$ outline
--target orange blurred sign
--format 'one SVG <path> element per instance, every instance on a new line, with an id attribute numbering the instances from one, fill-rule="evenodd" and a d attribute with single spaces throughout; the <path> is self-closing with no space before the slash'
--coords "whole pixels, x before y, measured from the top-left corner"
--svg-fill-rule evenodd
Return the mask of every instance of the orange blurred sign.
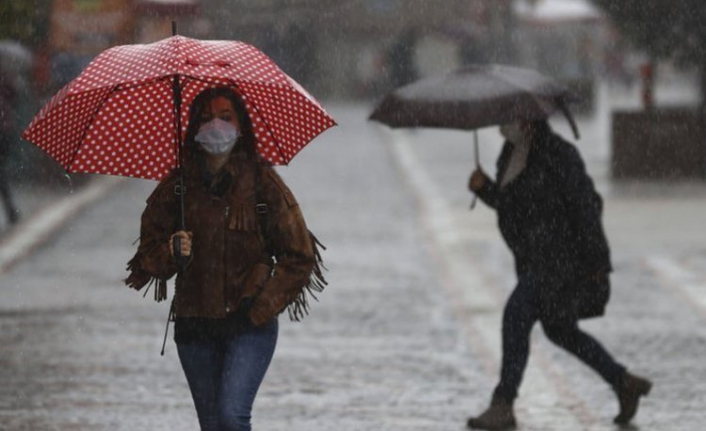
<path id="1" fill-rule="evenodd" d="M 85 55 L 94 55 L 109 47 L 130 42 L 132 38 L 133 28 L 133 15 L 132 0 L 52 0 L 50 36 L 49 42 L 53 50 Z"/>

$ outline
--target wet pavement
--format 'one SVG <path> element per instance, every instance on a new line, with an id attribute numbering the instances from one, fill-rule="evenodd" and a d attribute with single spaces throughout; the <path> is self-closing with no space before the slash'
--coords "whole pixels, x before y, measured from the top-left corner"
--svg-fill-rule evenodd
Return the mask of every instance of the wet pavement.
<path id="1" fill-rule="evenodd" d="M 324 255 L 330 284 L 303 323 L 291 323 L 283 315 L 278 349 L 255 406 L 253 423 L 256 430 L 463 430 L 466 417 L 485 408 L 498 373 L 501 308 L 514 283 L 511 257 L 499 237 L 493 213 L 479 203 L 472 212 L 465 184 L 472 165 L 471 134 L 445 131 L 393 132 L 365 121 L 369 105 L 333 105 L 331 111 L 341 126 L 325 133 L 281 172 L 299 200 L 310 228 L 328 248 Z M 0 430 L 194 430 L 198 428 L 186 383 L 171 339 L 163 358 L 159 354 L 168 308 L 122 286 L 125 264 L 133 252 L 145 199 L 156 183 L 128 179 L 69 219 L 60 230 L 30 255 L 0 276 Z M 609 180 L 607 166 L 609 149 L 605 141 L 607 120 L 604 116 L 579 120 L 585 137 L 578 144 L 605 199 L 605 224 L 614 256 L 613 293 L 607 316 L 581 325 L 599 338 L 614 355 L 636 373 L 652 377 L 656 386 L 639 411 L 634 430 L 700 430 L 706 396 L 706 337 L 706 235 L 701 222 L 706 205 L 706 192 L 701 184 L 647 185 L 616 185 Z M 516 407 L 520 430 L 610 430 L 618 406 L 609 387 L 579 362 L 551 344 L 538 329 L 533 334 L 533 352 Z M 495 129 L 481 131 L 483 165 L 491 172 L 499 142 Z"/>

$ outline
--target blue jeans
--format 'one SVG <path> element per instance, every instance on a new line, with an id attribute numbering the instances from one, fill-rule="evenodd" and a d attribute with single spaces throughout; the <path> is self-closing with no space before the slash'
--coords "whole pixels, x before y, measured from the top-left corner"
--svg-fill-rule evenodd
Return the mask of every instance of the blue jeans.
<path id="1" fill-rule="evenodd" d="M 258 390 L 273 357 L 278 335 L 278 320 L 274 319 L 267 324 L 257 327 L 248 327 L 243 333 L 222 339 L 184 343 L 177 343 L 178 355 L 192 394 L 200 426 L 202 431 L 251 431 L 251 410 Z"/>
<path id="2" fill-rule="evenodd" d="M 540 290 L 542 281 L 530 275 L 528 276 L 519 276 L 518 284 L 505 305 L 502 327 L 502 344 L 503 352 L 500 382 L 495 389 L 494 396 L 510 401 L 516 398 L 528 359 L 530 347 L 530 334 L 535 322 L 541 321 L 546 336 L 555 344 L 571 353 L 595 371 L 610 385 L 617 384 L 625 370 L 624 366 L 614 360 L 605 348 L 594 338 L 580 329 L 576 320 L 559 322 L 542 320 Z"/>

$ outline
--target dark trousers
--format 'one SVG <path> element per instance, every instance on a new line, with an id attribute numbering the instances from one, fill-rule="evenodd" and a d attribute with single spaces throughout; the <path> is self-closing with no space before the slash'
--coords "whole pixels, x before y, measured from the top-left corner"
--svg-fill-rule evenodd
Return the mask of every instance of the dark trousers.
<path id="1" fill-rule="evenodd" d="M 225 339 L 206 341 L 202 340 L 185 343 L 177 343 L 178 354 L 191 391 L 199 422 L 202 431 L 251 431 L 251 412 L 255 397 L 273 356 L 278 336 L 278 325 L 277 318 L 262 326 L 250 328 L 244 332 Z"/>
<path id="2" fill-rule="evenodd" d="M 544 317 L 541 309 L 540 282 L 530 276 L 519 277 L 518 284 L 505 305 L 502 327 L 502 341 L 503 355 L 500 381 L 495 390 L 494 396 L 510 401 L 515 400 L 526 367 L 529 354 L 530 335 L 535 322 L 541 321 L 545 333 L 552 342 L 573 354 L 594 370 L 607 382 L 613 386 L 617 384 L 625 369 L 621 364 L 617 363 L 600 343 L 591 336 L 579 329 L 577 321 L 572 319 L 559 321 Z"/>

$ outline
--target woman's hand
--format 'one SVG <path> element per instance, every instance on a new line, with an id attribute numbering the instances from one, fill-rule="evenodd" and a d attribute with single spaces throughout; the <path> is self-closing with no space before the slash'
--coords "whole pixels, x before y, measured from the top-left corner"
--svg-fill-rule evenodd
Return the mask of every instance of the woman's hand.
<path id="1" fill-rule="evenodd" d="M 472 174 L 469 180 L 468 185 L 469 191 L 476 192 L 482 188 L 488 182 L 488 178 L 486 174 L 478 167 Z"/>
<path id="2" fill-rule="evenodd" d="M 192 241 L 193 233 L 185 231 L 178 231 L 170 237 L 169 242 L 169 249 L 174 256 L 174 238 L 178 236 L 180 239 L 180 248 L 181 256 L 187 257 L 191 255 L 192 247 Z"/>

